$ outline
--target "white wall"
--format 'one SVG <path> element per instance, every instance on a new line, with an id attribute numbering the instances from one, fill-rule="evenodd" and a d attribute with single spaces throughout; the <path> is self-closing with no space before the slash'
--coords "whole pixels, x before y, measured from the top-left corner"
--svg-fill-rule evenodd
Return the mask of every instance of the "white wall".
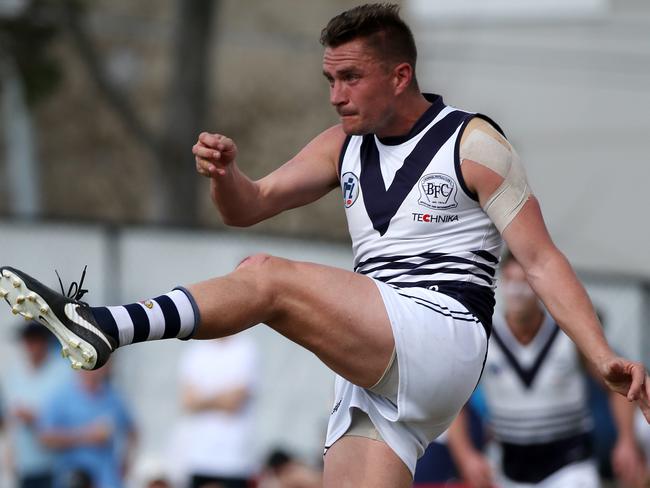
<path id="1" fill-rule="evenodd" d="M 423 89 L 443 94 L 447 103 L 466 109 L 483 112 L 496 120 L 503 128 L 522 158 L 535 194 L 539 197 L 552 236 L 575 266 L 584 270 L 622 273 L 650 277 L 650 261 L 647 257 L 650 239 L 647 211 L 647 182 L 650 178 L 650 118 L 647 114 L 650 103 L 650 2 L 613 0 L 607 9 L 598 1 L 571 1 L 566 6 L 585 4 L 583 15 L 563 17 L 559 8 L 556 18 L 537 15 L 514 19 L 504 14 L 472 17 L 436 15 L 431 9 L 440 2 L 410 0 L 407 4 L 419 49 L 418 78 Z M 443 1 L 446 6 L 474 3 L 499 6 L 510 2 L 467 0 L 459 4 Z M 525 5 L 547 2 L 517 2 Z M 544 7 L 551 10 L 556 1 Z"/>

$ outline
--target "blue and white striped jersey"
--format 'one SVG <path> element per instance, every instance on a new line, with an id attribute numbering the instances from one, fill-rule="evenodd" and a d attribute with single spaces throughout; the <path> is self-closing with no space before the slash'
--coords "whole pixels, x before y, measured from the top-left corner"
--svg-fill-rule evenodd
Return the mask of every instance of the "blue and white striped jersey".
<path id="1" fill-rule="evenodd" d="M 405 137 L 378 138 L 374 135 L 348 137 L 341 153 L 340 176 L 349 229 L 353 245 L 355 271 L 400 288 L 411 287 L 432 288 L 451 296 L 461 302 L 489 328 L 494 305 L 495 274 L 502 243 L 500 234 L 480 206 L 477 197 L 466 187 L 460 170 L 459 147 L 462 130 L 475 114 L 446 106 L 439 95 L 425 95 L 432 104 Z"/>
<path id="2" fill-rule="evenodd" d="M 583 434 L 592 430 L 592 420 L 587 407 L 587 397 L 584 373 L 575 344 L 559 328 L 552 318 L 547 314 L 543 324 L 533 340 L 527 345 L 521 344 L 514 336 L 503 318 L 499 317 L 494 323 L 491 345 L 489 349 L 481 384 L 488 407 L 491 426 L 497 440 L 516 445 L 543 444 Z"/>

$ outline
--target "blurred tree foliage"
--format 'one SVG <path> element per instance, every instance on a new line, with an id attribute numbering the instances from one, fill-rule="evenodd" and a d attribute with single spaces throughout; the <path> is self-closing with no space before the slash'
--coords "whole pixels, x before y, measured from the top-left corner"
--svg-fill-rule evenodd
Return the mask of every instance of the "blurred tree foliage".
<path id="1" fill-rule="evenodd" d="M 176 224 L 196 224 L 199 218 L 199 203 L 197 197 L 197 186 L 201 180 L 192 172 L 188 172 L 184 160 L 204 123 L 208 93 L 208 51 L 219 0 L 175 0 L 173 39 L 169 51 L 171 73 L 163 110 L 164 120 L 159 131 L 147 125 L 127 94 L 110 78 L 102 53 L 87 26 L 87 13 L 92 7 L 91 0 L 25 0 L 25 7 L 18 14 L 0 18 L 0 58 L 5 52 L 17 64 L 29 100 L 34 101 L 53 92 L 62 75 L 59 66 L 48 48 L 56 36 L 65 34 L 65 40 L 70 42 L 103 100 L 113 111 L 131 136 L 156 162 L 158 169 L 152 177 L 154 181 L 152 197 L 155 221 Z"/>
<path id="2" fill-rule="evenodd" d="M 0 16 L 0 57 L 9 57 L 16 66 L 21 76 L 27 101 L 32 104 L 52 93 L 56 88 L 61 79 L 61 69 L 56 59 L 49 48 L 54 38 L 60 34 L 62 29 L 60 17 L 57 13 L 57 2 L 50 0 L 32 0 L 16 15 Z"/>
<path id="3" fill-rule="evenodd" d="M 152 197 L 155 221 L 176 224 L 197 224 L 199 212 L 199 203 L 196 197 L 199 180 L 193 172 L 188 172 L 183 158 L 194 143 L 205 118 L 208 87 L 207 62 L 214 16 L 220 0 L 176 0 L 174 35 L 170 56 L 171 72 L 166 100 L 165 119 L 160 133 L 155 132 L 145 124 L 125 93 L 112 83 L 106 73 L 105 64 L 84 23 L 82 4 L 79 0 L 62 0 L 66 28 L 80 57 L 104 99 L 108 103 L 137 142 L 147 150 L 160 167 L 153 176 L 155 183 Z"/>

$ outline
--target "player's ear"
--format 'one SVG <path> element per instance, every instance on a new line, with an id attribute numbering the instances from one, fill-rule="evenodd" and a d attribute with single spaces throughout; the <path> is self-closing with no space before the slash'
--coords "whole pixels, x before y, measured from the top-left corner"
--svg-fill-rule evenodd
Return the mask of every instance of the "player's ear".
<path id="1" fill-rule="evenodd" d="M 404 92 L 411 84 L 414 75 L 412 66 L 408 63 L 400 63 L 393 68 L 393 82 L 394 86 L 395 94 L 398 95 Z"/>

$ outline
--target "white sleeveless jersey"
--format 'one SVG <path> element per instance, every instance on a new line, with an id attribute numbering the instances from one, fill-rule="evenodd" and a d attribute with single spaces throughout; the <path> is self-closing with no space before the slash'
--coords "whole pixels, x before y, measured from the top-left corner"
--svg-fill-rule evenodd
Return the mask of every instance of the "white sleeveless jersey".
<path id="1" fill-rule="evenodd" d="M 547 314 L 543 324 L 533 341 L 525 346 L 518 342 L 503 319 L 499 317 L 494 321 L 491 342 L 481 383 L 487 404 L 492 428 L 497 440 L 511 444 L 526 445 L 547 443 L 583 434 L 591 430 L 592 422 L 587 406 L 587 396 L 584 374 L 576 347 L 567 335 L 563 333 L 551 317 Z"/>
<path id="2" fill-rule="evenodd" d="M 502 243 L 500 234 L 480 206 L 477 197 L 468 190 L 462 177 L 458 150 L 462 129 L 476 114 L 463 111 L 445 105 L 439 95 L 425 95 L 432 104 L 406 136 L 380 139 L 373 135 L 348 137 L 341 153 L 339 173 L 353 249 L 355 271 L 397 287 L 421 287 L 435 289 L 460 301 L 489 328 L 494 305 L 495 272 Z"/>

